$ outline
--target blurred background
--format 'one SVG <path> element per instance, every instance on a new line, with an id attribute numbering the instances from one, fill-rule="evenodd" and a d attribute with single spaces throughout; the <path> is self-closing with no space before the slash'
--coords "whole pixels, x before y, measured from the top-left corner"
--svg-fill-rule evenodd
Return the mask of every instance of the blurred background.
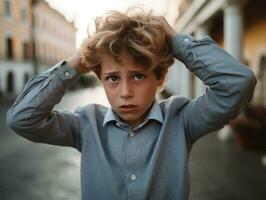
<path id="1" fill-rule="evenodd" d="M 141 6 L 147 9 L 153 9 L 156 14 L 165 16 L 169 22 L 178 32 L 192 35 L 199 39 L 207 35 L 211 36 L 217 43 L 237 59 L 252 69 L 259 80 L 252 101 L 242 113 L 227 126 L 217 132 L 208 135 L 196 143 L 191 153 L 190 164 L 191 200 L 247 200 L 251 199 L 266 200 L 266 68 L 266 0 L 135 0 L 38 0 L 0 0 L 0 200 L 79 199 L 80 197 L 80 182 L 79 171 L 80 153 L 73 149 L 42 144 L 34 144 L 16 135 L 7 128 L 5 116 L 7 110 L 31 77 L 46 70 L 61 60 L 68 58 L 79 46 L 83 38 L 94 30 L 93 19 L 111 9 L 123 11 L 132 6 Z M 165 98 L 174 94 L 183 95 L 195 98 L 205 92 L 206 87 L 199 79 L 189 72 L 181 62 L 175 60 L 169 71 L 164 88 L 158 92 L 158 98 Z M 55 109 L 73 111 L 77 106 L 95 102 L 109 106 L 98 80 L 91 74 L 86 74 L 81 77 L 79 82 L 68 90 L 62 101 Z"/>

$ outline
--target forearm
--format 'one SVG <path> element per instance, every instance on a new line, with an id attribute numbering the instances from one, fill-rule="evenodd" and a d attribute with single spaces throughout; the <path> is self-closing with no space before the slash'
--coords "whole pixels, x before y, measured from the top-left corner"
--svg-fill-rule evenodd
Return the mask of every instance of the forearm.
<path id="1" fill-rule="evenodd" d="M 173 51 L 176 58 L 185 64 L 185 66 L 208 86 L 205 94 L 192 101 L 188 107 L 185 113 L 186 128 L 193 141 L 210 131 L 217 130 L 227 123 L 232 118 L 236 116 L 240 111 L 252 98 L 256 83 L 256 79 L 252 71 L 240 63 L 216 44 L 211 38 L 207 38 L 200 40 L 195 40 L 192 37 L 184 35 L 178 35 L 173 38 Z"/>
<path id="2" fill-rule="evenodd" d="M 18 132 L 23 132 L 23 130 L 33 130 L 38 127 L 44 125 L 41 123 L 47 119 L 51 114 L 51 112 L 55 104 L 59 103 L 65 92 L 68 87 L 74 82 L 78 79 L 77 73 L 71 68 L 65 65 L 59 65 L 62 63 L 59 63 L 49 70 L 35 77 L 28 82 L 25 87 L 22 93 L 21 93 L 7 113 L 7 121 L 10 127 L 14 130 Z"/>
<path id="3" fill-rule="evenodd" d="M 238 95 L 240 99 L 241 98 L 250 99 L 253 93 L 253 90 L 256 83 L 256 79 L 252 71 L 248 68 L 243 65 L 221 48 L 209 37 L 202 40 L 196 40 L 192 37 L 184 35 L 180 35 L 173 38 L 173 46 L 175 57 L 179 60 L 184 63 L 186 67 L 200 79 L 214 92 L 221 97 L 227 98 L 233 98 Z"/>
<path id="4" fill-rule="evenodd" d="M 35 77 L 28 82 L 22 92 L 7 113 L 7 123 L 10 128 L 20 135 L 32 141 L 66 146 L 71 146 L 80 149 L 79 125 L 80 121 L 80 113 L 77 111 L 73 113 L 65 111 L 58 112 L 53 110 L 55 104 L 59 103 L 68 87 L 78 80 L 79 75 L 89 72 L 90 70 L 83 62 L 79 51 L 78 50 L 66 61 L 59 63 L 49 70 Z M 86 41 L 84 41 L 84 45 L 87 45 Z"/>

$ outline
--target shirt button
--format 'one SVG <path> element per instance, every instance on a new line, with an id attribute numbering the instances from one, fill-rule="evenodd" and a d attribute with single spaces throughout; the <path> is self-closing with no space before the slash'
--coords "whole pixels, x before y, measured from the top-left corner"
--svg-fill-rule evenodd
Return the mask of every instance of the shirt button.
<path id="1" fill-rule="evenodd" d="M 64 74 L 67 78 L 68 77 L 70 76 L 70 73 L 67 71 L 65 71 Z"/>
<path id="2" fill-rule="evenodd" d="M 188 43 L 186 42 L 189 42 L 189 40 L 190 39 L 186 38 L 185 37 L 184 42 Z"/>
<path id="3" fill-rule="evenodd" d="M 132 137 L 135 135 L 133 134 L 135 133 L 131 132 L 128 134 Z"/>
<path id="4" fill-rule="evenodd" d="M 136 176 L 135 174 L 132 174 L 130 177 L 131 180 L 134 181 L 135 181 L 137 177 Z"/>

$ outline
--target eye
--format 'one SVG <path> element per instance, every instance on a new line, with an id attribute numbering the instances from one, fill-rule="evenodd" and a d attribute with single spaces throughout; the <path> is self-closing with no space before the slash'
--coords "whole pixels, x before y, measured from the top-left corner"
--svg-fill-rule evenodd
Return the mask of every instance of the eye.
<path id="1" fill-rule="evenodd" d="M 133 77 L 134 80 L 138 81 L 139 80 L 143 80 L 145 77 L 145 75 L 140 73 L 139 74 L 135 74 Z"/>
<path id="2" fill-rule="evenodd" d="M 119 77 L 114 75 L 110 75 L 112 76 L 107 76 L 105 79 L 106 81 L 111 82 L 117 82 L 119 79 Z"/>

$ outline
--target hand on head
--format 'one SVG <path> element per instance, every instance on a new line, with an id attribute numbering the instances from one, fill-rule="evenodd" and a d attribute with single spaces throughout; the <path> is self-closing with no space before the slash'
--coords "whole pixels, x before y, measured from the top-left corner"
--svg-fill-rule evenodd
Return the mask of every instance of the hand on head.
<path id="1" fill-rule="evenodd" d="M 171 25 L 169 24 L 164 16 L 155 16 L 153 17 L 155 20 L 159 20 L 158 21 L 163 27 L 168 37 L 169 36 L 171 38 L 175 36 L 177 33 Z"/>
<path id="2" fill-rule="evenodd" d="M 78 74 L 82 74 L 87 73 L 91 71 L 91 67 L 90 69 L 85 63 L 83 58 L 82 57 L 82 53 L 84 50 L 89 44 L 89 38 L 85 38 L 82 42 L 78 50 L 74 52 L 74 53 L 67 61 L 69 66 L 74 68 L 77 72 Z"/>

